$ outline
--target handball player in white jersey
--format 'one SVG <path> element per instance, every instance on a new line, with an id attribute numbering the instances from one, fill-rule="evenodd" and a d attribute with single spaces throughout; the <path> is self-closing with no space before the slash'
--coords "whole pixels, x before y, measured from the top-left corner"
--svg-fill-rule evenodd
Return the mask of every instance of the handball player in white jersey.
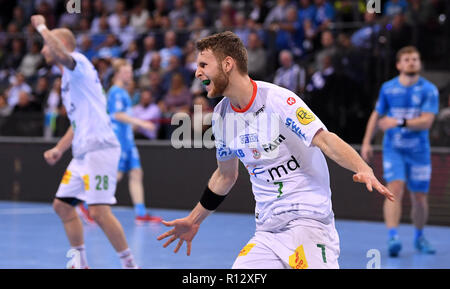
<path id="1" fill-rule="evenodd" d="M 212 126 L 216 144 L 218 167 L 210 179 L 200 201 L 187 217 L 163 223 L 174 228 L 159 236 L 158 241 L 169 237 L 164 247 L 179 239 L 175 252 L 179 250 L 183 242 L 187 242 L 187 255 L 191 254 L 191 244 L 202 221 L 218 207 L 233 186 L 238 176 L 238 159 L 242 162 L 248 170 L 256 203 L 256 233 L 238 255 L 233 265 L 235 269 L 328 268 L 339 268 L 339 238 L 334 225 L 328 167 L 323 153 L 343 167 L 354 172 L 353 181 L 364 183 L 369 191 L 376 190 L 392 200 L 392 195 L 375 177 L 370 167 L 359 157 L 358 153 L 336 135 L 328 131 L 320 120 L 296 94 L 284 88 L 266 82 L 250 80 L 247 71 L 247 53 L 240 39 L 233 32 L 224 32 L 204 38 L 197 43 L 198 54 L 196 76 L 205 84 L 210 98 L 224 96 L 223 100 L 215 107 Z"/>
<path id="2" fill-rule="evenodd" d="M 57 192 L 53 205 L 55 211 L 62 220 L 71 247 L 80 253 L 72 255 L 78 258 L 72 262 L 74 268 L 88 268 L 83 236 L 83 230 L 82 223 L 74 207 L 84 200 L 88 204 L 90 215 L 102 229 L 117 252 L 123 268 L 137 268 L 127 243 L 122 226 L 111 212 L 110 205 L 116 203 L 115 195 L 117 170 L 120 154 L 120 145 L 112 129 L 109 117 L 106 111 L 106 99 L 95 68 L 86 57 L 79 53 L 74 51 L 76 45 L 74 36 L 70 30 L 64 28 L 49 30 L 45 24 L 45 18 L 40 15 L 31 16 L 31 24 L 40 32 L 45 42 L 41 52 L 48 64 L 56 64 L 62 72 L 62 99 L 70 120 L 71 126 L 55 147 L 45 152 L 44 157 L 50 165 L 54 165 L 71 146 L 73 157 L 66 171 Z"/>

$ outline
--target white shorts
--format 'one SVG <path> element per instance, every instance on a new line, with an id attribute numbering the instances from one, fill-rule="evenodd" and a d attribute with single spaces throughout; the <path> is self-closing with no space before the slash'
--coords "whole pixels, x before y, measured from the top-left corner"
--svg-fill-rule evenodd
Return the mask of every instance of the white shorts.
<path id="1" fill-rule="evenodd" d="M 121 151 L 120 147 L 114 147 L 86 153 L 82 159 L 73 158 L 66 170 L 56 194 L 56 198 L 76 198 L 86 202 L 88 205 L 99 204 L 106 204 L 111 205 L 116 203 L 115 195 L 119 160 Z"/>
<path id="2" fill-rule="evenodd" d="M 308 268 L 315 269 L 339 269 L 338 259 L 340 250 L 339 247 L 339 238 L 333 222 L 327 225 L 311 220 L 306 221 L 302 220 L 293 220 L 284 230 L 277 232 L 257 231 L 254 236 L 240 252 L 232 267 L 234 269 L 304 269 Z"/>

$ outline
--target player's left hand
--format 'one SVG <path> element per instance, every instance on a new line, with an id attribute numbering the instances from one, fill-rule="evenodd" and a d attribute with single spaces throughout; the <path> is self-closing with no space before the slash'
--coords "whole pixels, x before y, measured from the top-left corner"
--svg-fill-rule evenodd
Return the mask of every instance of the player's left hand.
<path id="1" fill-rule="evenodd" d="M 397 119 L 390 117 L 387 116 L 380 118 L 378 122 L 378 127 L 383 131 L 385 131 L 392 128 L 396 127 L 398 124 L 398 123 Z"/>
<path id="2" fill-rule="evenodd" d="M 196 234 L 199 228 L 199 225 L 194 223 L 190 221 L 188 217 L 180 219 L 177 219 L 173 221 L 162 221 L 163 225 L 170 227 L 174 227 L 174 228 L 159 236 L 157 239 L 159 241 L 170 236 L 172 237 L 162 246 L 165 248 L 171 244 L 171 243 L 177 239 L 180 239 L 173 253 L 177 253 L 181 247 L 184 241 L 186 242 L 187 246 L 187 255 L 190 256 L 192 244 L 192 241 Z"/>
<path id="3" fill-rule="evenodd" d="M 382 194 L 391 201 L 393 202 L 395 200 L 393 195 L 386 187 L 382 185 L 374 175 L 372 172 L 360 172 L 353 175 L 353 181 L 356 182 L 361 183 L 365 183 L 367 188 L 371 193 L 373 190 L 374 187 L 378 192 Z"/>
<path id="4" fill-rule="evenodd" d="M 36 27 L 37 29 L 37 26 L 41 24 L 45 24 L 46 23 L 45 18 L 41 15 L 35 15 L 31 16 L 31 23 L 35 29 Z"/>

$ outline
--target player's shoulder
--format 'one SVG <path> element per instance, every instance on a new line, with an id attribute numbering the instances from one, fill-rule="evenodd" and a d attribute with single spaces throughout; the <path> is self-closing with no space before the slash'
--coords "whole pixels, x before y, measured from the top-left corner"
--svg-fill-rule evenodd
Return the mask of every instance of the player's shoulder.
<path id="1" fill-rule="evenodd" d="M 398 76 L 384 82 L 381 87 L 383 89 L 388 89 L 392 88 L 399 87 L 400 84 L 398 78 L 399 78 Z"/>
<path id="2" fill-rule="evenodd" d="M 261 81 L 256 81 L 259 95 L 263 100 L 264 103 L 266 103 L 268 108 L 273 108 L 278 109 L 286 105 L 286 106 L 291 105 L 298 102 L 302 103 L 301 98 L 296 94 L 288 89 L 285 88 L 272 83 Z"/>
<path id="3" fill-rule="evenodd" d="M 432 82 L 425 78 L 421 76 L 419 79 L 420 84 L 423 88 L 427 90 L 436 91 L 438 90 L 435 84 L 432 83 Z"/>

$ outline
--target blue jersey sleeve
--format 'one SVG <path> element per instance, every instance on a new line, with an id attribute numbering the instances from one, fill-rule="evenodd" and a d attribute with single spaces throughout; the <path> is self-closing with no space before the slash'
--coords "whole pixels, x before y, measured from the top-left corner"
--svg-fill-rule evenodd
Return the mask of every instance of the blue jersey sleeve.
<path id="1" fill-rule="evenodd" d="M 422 113 L 423 112 L 428 112 L 430 113 L 437 114 L 439 110 L 439 92 L 437 88 L 433 85 L 431 83 L 424 92 L 425 95 L 424 100 L 421 106 Z"/>
<path id="2" fill-rule="evenodd" d="M 388 105 L 386 97 L 384 91 L 384 85 L 383 85 L 380 90 L 379 96 L 376 104 L 375 109 L 379 115 L 384 115 L 387 113 L 388 109 Z"/>

